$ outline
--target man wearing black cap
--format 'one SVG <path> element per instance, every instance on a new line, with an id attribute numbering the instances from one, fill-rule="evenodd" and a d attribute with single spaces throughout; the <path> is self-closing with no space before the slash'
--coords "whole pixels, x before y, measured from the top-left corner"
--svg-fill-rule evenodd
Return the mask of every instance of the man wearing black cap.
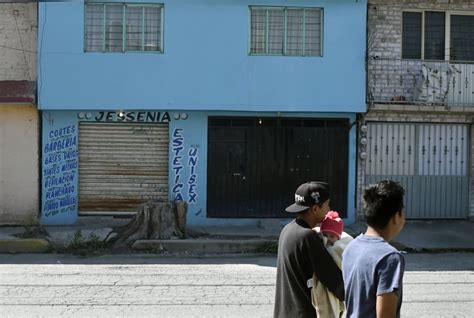
<path id="1" fill-rule="evenodd" d="M 322 221 L 329 209 L 329 184 L 322 182 L 311 181 L 303 184 L 298 187 L 295 194 L 295 203 L 286 208 L 287 212 L 295 214 L 296 218 L 284 227 L 280 235 L 277 260 L 277 275 L 274 317 L 316 317 L 316 313 L 311 301 L 311 285 L 307 283 L 315 273 L 319 281 L 323 284 L 337 297 L 343 301 L 344 297 L 343 281 L 341 272 L 325 248 L 322 239 L 311 229 Z"/>

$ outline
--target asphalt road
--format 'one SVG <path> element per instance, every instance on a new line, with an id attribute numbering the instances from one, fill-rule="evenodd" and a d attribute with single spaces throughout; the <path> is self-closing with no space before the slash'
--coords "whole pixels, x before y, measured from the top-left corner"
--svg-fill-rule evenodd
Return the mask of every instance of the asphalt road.
<path id="1" fill-rule="evenodd" d="M 219 256 L 202 258 L 185 256 L 177 257 L 168 257 L 149 255 L 110 255 L 88 258 L 83 258 L 67 255 L 0 255 L 0 317 L 185 317 L 272 317 L 276 268 L 275 257 L 269 256 Z M 474 254 L 464 253 L 449 253 L 445 254 L 406 254 L 407 265 L 404 283 L 404 302 L 402 308 L 402 317 L 474 317 Z"/>

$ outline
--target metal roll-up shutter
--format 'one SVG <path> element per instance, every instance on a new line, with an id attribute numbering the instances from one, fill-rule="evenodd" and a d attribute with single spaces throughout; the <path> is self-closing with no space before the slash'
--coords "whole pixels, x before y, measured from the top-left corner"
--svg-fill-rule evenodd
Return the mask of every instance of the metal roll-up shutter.
<path id="1" fill-rule="evenodd" d="M 168 200 L 168 146 L 169 145 L 168 123 L 152 124 L 120 123 L 96 123 L 82 122 L 79 126 L 79 213 L 83 215 L 88 214 L 102 214 L 136 212 L 139 205 L 151 199 L 157 199 Z"/>

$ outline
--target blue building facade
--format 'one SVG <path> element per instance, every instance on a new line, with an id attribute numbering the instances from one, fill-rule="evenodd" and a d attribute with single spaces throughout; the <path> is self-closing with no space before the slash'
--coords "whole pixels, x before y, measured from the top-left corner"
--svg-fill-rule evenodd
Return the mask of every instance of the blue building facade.
<path id="1" fill-rule="evenodd" d="M 100 1 L 44 2 L 39 3 L 38 103 L 42 114 L 42 206 L 41 223 L 46 224 L 72 224 L 79 215 L 134 212 L 140 203 L 150 199 L 184 200 L 188 202 L 188 224 L 202 225 L 253 224 L 262 218 L 284 218 L 283 208 L 292 201 L 294 188 L 302 182 L 317 178 L 330 180 L 338 196 L 337 206 L 349 224 L 355 220 L 356 155 L 356 113 L 365 112 L 365 56 L 366 2 L 350 0 L 332 1 L 284 0 L 240 1 L 187 0 L 134 2 Z"/>

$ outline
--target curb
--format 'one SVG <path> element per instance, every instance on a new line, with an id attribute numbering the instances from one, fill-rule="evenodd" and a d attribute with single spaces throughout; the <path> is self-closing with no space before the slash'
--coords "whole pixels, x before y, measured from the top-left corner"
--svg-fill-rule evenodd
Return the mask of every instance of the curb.
<path id="1" fill-rule="evenodd" d="M 235 253 L 276 252 L 278 240 L 268 239 L 242 239 L 238 240 L 232 239 L 183 239 L 181 240 L 137 240 L 132 246 L 132 250 L 137 251 L 150 251 L 176 253 L 224 253 Z"/>
<path id="2" fill-rule="evenodd" d="M 43 239 L 4 239 L 0 241 L 0 253 L 43 253 L 47 251 L 49 247 L 49 242 Z"/>
<path id="3" fill-rule="evenodd" d="M 407 253 L 459 253 L 457 252 L 474 253 L 474 247 L 421 247 L 409 246 L 394 240 L 388 243 L 398 250 Z"/>
<path id="4" fill-rule="evenodd" d="M 413 249 L 407 249 L 408 254 L 409 253 L 420 253 L 431 254 L 435 254 L 440 253 L 438 254 L 445 253 L 474 253 L 474 248 L 415 248 Z"/>

